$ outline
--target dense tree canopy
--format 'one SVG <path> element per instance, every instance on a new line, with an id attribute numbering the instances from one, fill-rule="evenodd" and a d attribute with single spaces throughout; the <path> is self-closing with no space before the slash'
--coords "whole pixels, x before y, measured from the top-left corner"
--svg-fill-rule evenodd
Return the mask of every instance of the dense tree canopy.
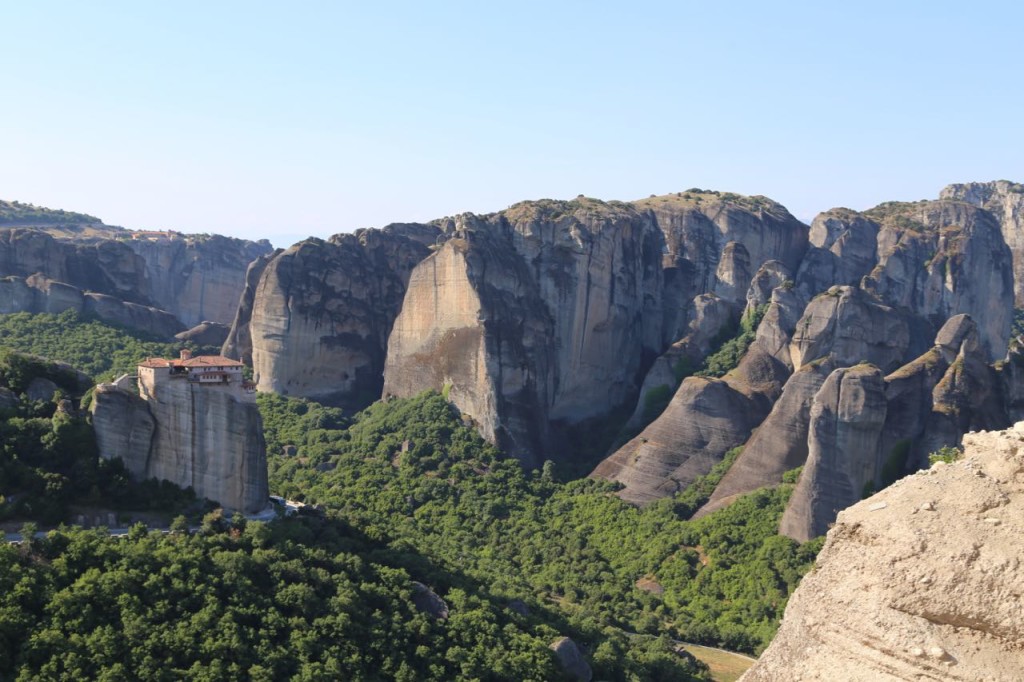
<path id="1" fill-rule="evenodd" d="M 588 478 L 560 484 L 550 463 L 540 471 L 527 472 L 480 439 L 440 395 L 427 393 L 415 398 L 377 403 L 356 417 L 348 428 L 340 411 L 309 402 L 270 395 L 259 396 L 270 451 L 271 487 L 283 495 L 322 504 L 378 540 L 416 549 L 440 565 L 465 572 L 505 598 L 557 604 L 578 623 L 588 622 L 750 651 L 763 649 L 774 633 L 789 595 L 812 562 L 821 542 L 801 546 L 775 532 L 791 486 L 760 490 L 722 511 L 696 521 L 685 520 L 707 498 L 727 463 L 678 497 L 639 510 L 614 496 L 614 485 Z"/>

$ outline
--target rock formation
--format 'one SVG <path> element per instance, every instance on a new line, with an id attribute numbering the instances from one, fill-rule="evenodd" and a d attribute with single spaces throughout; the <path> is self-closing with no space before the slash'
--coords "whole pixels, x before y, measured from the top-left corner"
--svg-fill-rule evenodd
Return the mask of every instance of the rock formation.
<path id="1" fill-rule="evenodd" d="M 1003 237 L 1012 253 L 1013 261 L 1013 272 L 1024 273 L 1024 185 L 1004 180 L 992 182 L 977 182 L 949 185 L 940 192 L 940 199 L 965 202 L 987 210 L 999 221 Z M 1016 308 L 1024 308 L 1024 276 L 1017 276 L 1014 287 L 1014 304 Z"/>
<path id="2" fill-rule="evenodd" d="M 823 534 L 838 512 L 862 499 L 865 486 L 873 486 L 877 475 L 881 435 L 886 415 L 885 385 L 882 372 L 873 365 L 866 364 L 848 368 L 840 368 L 831 373 L 813 399 L 810 414 L 807 460 L 800 479 L 780 524 L 780 532 L 791 537 L 809 539 Z"/>
<path id="3" fill-rule="evenodd" d="M 1014 278 L 1011 253 L 1002 236 L 998 222 L 990 213 L 960 202 L 938 201 L 912 204 L 883 204 L 866 214 L 881 219 L 881 228 L 878 235 L 878 265 L 864 278 L 863 287 L 891 306 L 911 313 L 927 326 L 913 336 L 924 344 L 912 349 L 919 352 L 925 348 L 941 325 L 951 316 L 962 313 L 970 315 L 976 321 L 984 358 L 990 362 L 1004 358 L 1012 319 Z"/>
<path id="4" fill-rule="evenodd" d="M 152 305 L 150 284 L 147 274 L 145 262 L 123 242 L 111 240 L 91 241 L 69 241 L 56 239 L 43 231 L 26 228 L 0 228 L 0 275 L 12 275 L 26 277 L 39 273 L 52 280 L 65 283 L 76 288 L 109 295 L 121 300 L 146 305 Z"/>
<path id="5" fill-rule="evenodd" d="M 150 295 L 154 304 L 174 314 L 184 325 L 191 327 L 205 320 L 231 325 L 236 313 L 240 294 L 245 286 L 247 269 L 254 260 L 271 252 L 273 247 L 266 240 L 255 242 L 216 235 L 188 235 L 154 240 L 134 239 L 126 242 L 127 246 L 143 259 L 150 285 Z"/>
<path id="6" fill-rule="evenodd" d="M 153 307 L 124 301 L 113 296 L 92 292 L 84 292 L 76 287 L 50 279 L 40 274 L 35 274 L 26 278 L 10 276 L 0 278 L 0 314 L 21 312 L 38 313 L 56 313 L 73 310 L 84 315 L 93 315 L 106 322 L 119 326 L 143 330 L 161 337 L 169 338 L 183 329 L 183 325 L 171 314 Z"/>
<path id="7" fill-rule="evenodd" d="M 228 325 L 210 321 L 204 321 L 199 324 L 185 331 L 179 333 L 175 335 L 175 339 L 185 342 L 192 342 L 201 346 L 212 346 L 220 348 L 225 344 L 231 329 Z"/>
<path id="8" fill-rule="evenodd" d="M 247 268 L 245 276 L 245 282 L 229 332 L 222 346 L 222 355 L 238 360 L 251 367 L 252 363 L 252 341 L 249 327 L 255 302 L 256 292 L 263 273 L 269 263 L 284 251 L 278 248 L 273 253 L 262 256 L 253 261 Z"/>
<path id="9" fill-rule="evenodd" d="M 402 302 L 410 272 L 426 256 L 442 232 L 435 226 L 408 224 L 338 235 L 327 241 L 312 238 L 295 245 L 272 259 L 264 268 L 255 292 L 248 327 L 251 336 L 253 369 L 260 390 L 360 408 L 380 397 L 387 339 Z M 238 354 L 244 357 L 244 314 L 241 308 L 234 327 Z"/>
<path id="10" fill-rule="evenodd" d="M 111 384 L 100 384 L 95 391 L 91 409 L 100 455 L 108 459 L 121 458 L 130 474 L 137 479 L 157 478 L 170 481 L 182 487 L 192 487 L 199 496 L 219 502 L 226 508 L 249 513 L 261 511 L 268 502 L 267 466 L 261 419 L 253 395 L 244 391 L 237 382 L 209 384 L 184 377 L 168 377 L 164 366 L 154 371 L 166 373 L 158 378 L 142 374 L 139 382 L 140 396 Z"/>
<path id="11" fill-rule="evenodd" d="M 515 442 L 516 455 L 535 462 L 546 431 L 606 415 L 646 392 L 664 385 L 675 388 L 680 362 L 700 362 L 714 333 L 691 323 L 714 319 L 718 326 L 739 318 L 752 280 L 766 262 L 779 261 L 779 270 L 795 266 L 806 243 L 806 229 L 780 206 L 765 199 L 692 191 L 628 204 L 580 198 L 570 202 L 525 202 L 491 216 L 465 215 L 447 223 L 445 231 L 462 241 L 440 250 L 418 266 L 388 347 L 384 393 L 409 396 L 427 386 L 440 389 L 449 384 L 452 401 L 479 424 L 484 435 L 508 447 Z M 448 342 L 455 337 L 474 337 L 475 361 L 450 357 L 456 347 Z M 446 272 L 447 303 L 436 303 L 432 289 L 437 271 Z M 675 341 L 673 349 L 655 364 L 655 373 L 645 382 L 648 366 Z M 457 375 L 445 374 L 459 364 Z"/>
<path id="12" fill-rule="evenodd" d="M 1020 571 L 1024 510 L 1024 424 L 1007 431 L 973 433 L 964 437 L 964 458 L 951 465 L 940 464 L 902 480 L 840 513 L 814 568 L 804 579 L 789 601 L 779 634 L 741 682 L 767 682 L 801 680 L 884 682 L 909 680 L 1016 681 L 1024 667 L 1024 621 L 1019 601 L 1024 589 L 1024 572 Z"/>
<path id="13" fill-rule="evenodd" d="M 158 237 L 140 237 L 137 233 L 96 223 L 92 225 L 48 225 L 0 228 L 0 276 L 27 278 L 36 275 L 71 288 L 88 297 L 105 296 L 110 298 L 93 300 L 93 311 L 105 320 L 138 328 L 159 336 L 168 336 L 206 319 L 229 324 L 234 316 L 248 263 L 271 250 L 268 242 L 253 242 L 218 236 L 185 236 L 174 233 L 159 233 Z M 37 301 L 26 300 L 18 312 L 51 312 L 45 308 L 67 309 L 73 305 L 56 301 L 40 306 Z M 121 303 L 129 303 L 160 310 L 160 315 L 126 314 Z M 22 302 L 21 298 L 7 298 L 13 302 Z M 5 308 L 18 307 L 10 302 Z M 174 325 L 166 321 L 176 317 Z"/>

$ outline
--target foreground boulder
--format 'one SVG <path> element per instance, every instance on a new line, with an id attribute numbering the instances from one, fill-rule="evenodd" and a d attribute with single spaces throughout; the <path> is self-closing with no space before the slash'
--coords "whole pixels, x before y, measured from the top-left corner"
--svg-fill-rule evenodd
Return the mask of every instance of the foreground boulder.
<path id="1" fill-rule="evenodd" d="M 967 434 L 963 459 L 951 465 L 940 464 L 902 480 L 841 513 L 812 572 L 805 577 L 789 603 L 778 635 L 756 664 L 741 678 L 743 682 L 818 680 L 878 682 L 910 680 L 1016 681 L 1024 668 L 1024 613 L 1019 600 L 1024 591 L 1024 573 L 1019 570 L 1024 554 L 1024 422 L 1007 431 Z"/>

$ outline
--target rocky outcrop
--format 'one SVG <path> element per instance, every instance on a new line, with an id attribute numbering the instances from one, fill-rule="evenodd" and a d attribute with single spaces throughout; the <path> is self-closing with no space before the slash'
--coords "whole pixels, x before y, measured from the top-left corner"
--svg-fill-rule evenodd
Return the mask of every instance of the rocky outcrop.
<path id="1" fill-rule="evenodd" d="M 830 361 L 806 364 L 794 373 L 785 386 L 782 395 L 722 479 L 706 505 L 695 513 L 696 519 L 729 504 L 740 496 L 762 487 L 781 484 L 784 472 L 804 465 L 808 454 L 807 436 L 810 423 L 811 406 L 814 398 L 834 368 Z"/>
<path id="2" fill-rule="evenodd" d="M 816 297 L 809 303 L 795 329 L 790 346 L 790 356 L 795 369 L 815 360 L 828 358 L 838 367 L 850 366 L 863 362 L 870 362 L 888 371 L 895 369 L 901 365 L 910 342 L 909 328 L 902 315 L 881 303 L 859 289 L 847 286 L 835 286 Z"/>
<path id="3" fill-rule="evenodd" d="M 418 610 L 426 614 L 435 620 L 447 619 L 449 615 L 449 608 L 442 598 L 424 584 L 413 580 L 411 584 L 413 592 L 413 604 Z"/>
<path id="4" fill-rule="evenodd" d="M 129 231 L 99 225 L 83 228 L 54 230 L 50 228 L 0 228 L 0 276 L 30 277 L 37 274 L 94 299 L 92 305 L 117 324 L 126 324 L 160 336 L 167 336 L 206 319 L 229 324 L 235 313 L 247 266 L 255 258 L 272 250 L 268 242 L 252 242 L 217 236 L 168 236 L 157 239 L 132 239 Z M 127 312 L 122 303 L 167 311 L 155 316 L 142 314 L 139 307 Z M 73 305 L 52 299 L 46 307 L 66 309 Z M 50 312 L 27 304 L 17 309 L 26 312 Z M 170 324 L 158 318 L 177 318 L 173 331 L 167 334 Z M 51 292 L 50 299 L 61 292 Z"/>
<path id="5" fill-rule="evenodd" d="M 95 389 L 90 409 L 100 455 L 107 459 L 121 459 L 128 471 L 140 479 L 149 478 L 148 467 L 156 425 L 155 421 L 146 401 L 131 390 L 119 388 L 113 384 L 99 384 Z"/>
<path id="6" fill-rule="evenodd" d="M 175 317 L 164 311 L 151 307 L 124 301 L 115 297 L 93 292 L 84 292 L 76 287 L 50 279 L 40 274 L 35 274 L 25 278 L 10 276 L 0 278 L 0 314 L 21 312 L 36 313 L 58 313 L 70 310 L 97 317 L 103 321 L 114 325 L 137 329 L 165 338 L 169 338 L 184 328 Z"/>
<path id="7" fill-rule="evenodd" d="M 1018 596 L 1024 592 L 1020 540 L 1024 526 L 1024 426 L 1007 431 L 965 435 L 963 460 L 917 473 L 840 513 L 812 572 L 806 575 L 790 600 L 778 635 L 741 681 L 842 680 L 874 682 L 922 680 L 1017 681 L 1024 666 L 1024 622 Z"/>
<path id="8" fill-rule="evenodd" d="M 729 449 L 745 442 L 758 421 L 757 406 L 751 399 L 722 380 L 691 377 L 683 381 L 665 411 L 637 436 L 600 463 L 591 475 L 622 483 L 624 487 L 619 494 L 626 501 L 642 504 L 680 492 L 696 478 L 708 472 Z"/>
<path id="9" fill-rule="evenodd" d="M 666 269 L 664 342 L 666 346 L 684 336 L 688 319 L 685 304 L 701 294 L 713 294 L 736 305 L 738 313 L 742 308 L 753 277 L 764 264 L 776 260 L 794 273 L 808 244 L 808 228 L 797 220 L 781 205 L 765 197 L 749 197 L 714 191 L 691 190 L 674 194 L 654 197 L 633 202 L 633 206 L 650 214 L 665 235 L 664 265 Z"/>
<path id="10" fill-rule="evenodd" d="M 252 363 L 259 390 L 300 397 L 351 407 L 363 407 L 380 396 L 388 336 L 402 303 L 409 275 L 415 265 L 426 257 L 442 232 L 435 226 L 409 224 L 389 226 L 381 230 L 364 230 L 335 236 L 329 241 L 309 239 L 291 247 L 268 262 L 257 285 L 248 326 L 252 345 Z M 244 323 L 240 318 L 235 325 L 238 331 Z M 419 391 L 431 387 L 424 382 Z"/>
<path id="11" fill-rule="evenodd" d="M 813 220 L 809 235 L 810 247 L 800 264 L 796 282 L 805 297 L 809 298 L 834 285 L 857 286 L 862 277 L 870 272 L 877 263 L 877 238 L 879 227 L 877 223 L 850 209 L 837 208 L 820 214 Z"/>
<path id="12" fill-rule="evenodd" d="M 108 240 L 82 242 L 59 240 L 42 231 L 26 228 L 0 229 L 0 275 L 13 275 L 26 278 L 39 272 L 50 280 L 62 282 L 79 289 L 110 295 L 122 300 L 147 305 L 152 303 L 150 296 L 151 291 L 145 263 L 124 242 Z"/>
<path id="13" fill-rule="evenodd" d="M 480 424 L 484 436 L 500 438 L 492 425 L 507 421 L 502 415 L 528 415 L 534 422 L 525 433 L 515 424 L 503 442 L 517 442 L 520 454 L 546 429 L 599 417 L 640 398 L 640 411 L 650 389 L 675 388 L 681 367 L 704 356 L 716 331 L 690 324 L 711 318 L 723 324 L 740 316 L 752 280 L 765 263 L 776 260 L 779 273 L 795 266 L 806 243 L 806 229 L 780 206 L 766 199 L 694 191 L 626 204 L 582 198 L 569 202 L 526 202 L 491 216 L 464 215 L 446 224 L 445 231 L 464 241 L 464 257 L 459 258 L 454 245 L 418 266 L 433 273 L 442 259 L 445 273 L 458 268 L 458 287 L 470 287 L 460 298 L 459 334 L 484 340 L 475 361 L 450 359 L 441 343 L 453 333 L 451 313 L 432 317 L 410 302 L 433 298 L 412 288 L 433 286 L 433 275 L 413 276 L 407 300 L 389 344 L 384 392 L 404 396 L 424 388 L 416 374 L 427 377 L 427 384 L 438 389 L 450 383 L 453 402 Z M 502 332 L 497 320 L 520 319 L 534 335 L 551 326 L 548 342 L 510 340 L 511 327 Z M 655 372 L 643 380 L 648 366 L 674 342 L 674 348 L 655 365 Z M 457 378 L 444 374 L 461 361 Z"/>
<path id="14" fill-rule="evenodd" d="M 881 223 L 878 239 L 879 264 L 864 278 L 863 287 L 888 305 L 911 313 L 925 326 L 912 336 L 923 345 L 911 348 L 915 356 L 925 349 L 938 329 L 950 317 L 964 312 L 976 321 L 984 359 L 989 362 L 1004 358 L 1012 319 L 1014 278 L 1011 253 L 1002 236 L 999 224 L 990 213 L 964 203 L 947 201 L 910 204 L 884 204 L 867 213 Z"/>
<path id="15" fill-rule="evenodd" d="M 240 295 L 244 287 L 247 269 L 254 260 L 274 250 L 266 240 L 255 242 L 216 235 L 188 235 L 154 240 L 132 239 L 125 244 L 144 260 L 150 284 L 150 296 L 156 305 L 172 313 L 188 328 L 206 320 L 229 325 L 234 319 Z"/>
<path id="16" fill-rule="evenodd" d="M 737 320 L 735 306 L 713 294 L 702 294 L 693 300 L 691 318 L 684 337 L 673 344 L 656 359 L 644 379 L 636 407 L 625 429 L 641 429 L 659 415 L 665 404 L 658 401 L 658 395 L 664 392 L 669 399 L 683 378 L 693 372 L 712 349 L 714 343 L 730 330 L 736 328 Z"/>
<path id="17" fill-rule="evenodd" d="M 473 419 L 482 435 L 513 455 L 531 463 L 546 444 L 546 419 L 543 410 L 549 400 L 552 352 L 546 347 L 553 335 L 553 320 L 543 315 L 545 305 L 531 291 L 529 276 L 523 263 L 498 245 L 475 236 L 473 249 L 465 237 L 451 239 L 413 271 L 401 315 L 396 319 L 389 342 L 384 390 L 387 395 L 412 396 L 428 387 L 446 391 L 449 399 L 466 416 Z"/>
<path id="18" fill-rule="evenodd" d="M 555 655 L 567 678 L 576 682 L 591 682 L 593 675 L 592 670 L 576 643 L 569 637 L 559 637 L 550 646 Z"/>
<path id="19" fill-rule="evenodd" d="M 965 202 L 987 210 L 999 221 L 1003 237 L 1012 254 L 1013 262 L 1013 272 L 1018 274 L 1014 285 L 1014 307 L 1024 309 L 1024 248 L 1024 185 L 1004 180 L 992 182 L 976 182 L 950 185 L 943 189 L 939 195 L 940 199 Z"/>
<path id="20" fill-rule="evenodd" d="M 591 475 L 620 482 L 625 486 L 618 494 L 624 499 L 642 504 L 681 491 L 697 477 L 705 474 L 732 448 L 743 444 L 766 416 L 779 396 L 792 368 L 789 358 L 790 342 L 803 301 L 784 281 L 772 291 L 770 303 L 758 327 L 754 340 L 736 368 L 717 381 L 694 377 L 684 381 L 660 416 L 638 435 L 601 462 Z M 750 299 L 756 302 L 758 294 L 753 293 Z"/>
<path id="21" fill-rule="evenodd" d="M 886 414 L 885 386 L 882 372 L 875 366 L 866 364 L 836 370 L 831 373 L 815 396 L 811 406 L 808 440 L 808 457 L 799 481 L 780 523 L 780 533 L 804 541 L 823 534 L 838 512 L 861 499 L 866 485 L 873 486 L 877 474 L 881 434 Z"/>
<path id="22" fill-rule="evenodd" d="M 191 342 L 203 346 L 213 346 L 220 349 L 226 341 L 231 329 L 228 325 L 209 321 L 204 321 L 190 329 L 175 335 L 176 339 L 183 342 Z"/>
<path id="23" fill-rule="evenodd" d="M 96 390 L 91 408 L 100 454 L 107 459 L 121 458 L 130 474 L 137 479 L 157 478 L 194 489 L 198 496 L 217 501 L 226 508 L 249 513 L 261 511 L 268 503 L 267 466 L 261 419 L 255 401 L 231 387 L 202 385 L 183 379 L 174 379 L 152 386 L 140 383 L 141 398 L 111 384 L 101 384 Z"/>
<path id="24" fill-rule="evenodd" d="M 416 268 L 389 342 L 384 393 L 403 396 L 448 386 L 451 401 L 479 424 L 483 434 L 531 463 L 541 454 L 547 425 L 557 421 L 572 423 L 602 415 L 635 397 L 640 373 L 660 349 L 660 300 L 662 235 L 653 221 L 626 205 L 580 200 L 573 202 L 530 202 L 490 216 L 460 215 L 445 228 L 454 237 Z"/>
<path id="25" fill-rule="evenodd" d="M 252 340 L 249 326 L 252 316 L 258 285 L 264 271 L 269 263 L 284 251 L 278 248 L 273 253 L 259 257 L 248 266 L 245 276 L 245 282 L 229 332 L 222 346 L 221 355 L 238 360 L 251 367 L 252 363 Z"/>

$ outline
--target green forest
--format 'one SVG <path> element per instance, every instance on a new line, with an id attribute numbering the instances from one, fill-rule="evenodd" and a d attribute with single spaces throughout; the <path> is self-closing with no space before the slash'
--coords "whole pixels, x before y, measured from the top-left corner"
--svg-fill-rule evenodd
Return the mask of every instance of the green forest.
<path id="1" fill-rule="evenodd" d="M 676 639 L 753 653 L 763 650 L 776 630 L 788 598 L 820 548 L 821 539 L 802 545 L 775 533 L 791 484 L 757 491 L 718 513 L 690 521 L 740 450 L 677 496 L 638 509 L 617 498 L 613 483 L 569 476 L 551 461 L 530 472 L 485 442 L 441 395 L 428 392 L 414 398 L 381 401 L 354 415 L 307 400 L 260 394 L 273 494 L 308 503 L 300 516 L 263 523 L 207 515 L 196 533 L 182 516 L 168 533 L 137 527 L 126 537 L 62 526 L 47 536 L 0 548 L 0 679 L 175 679 L 543 680 L 563 677 L 549 644 L 568 635 L 582 647 L 598 680 L 710 679 L 704 666 L 677 649 Z M 130 481 L 120 463 L 100 460 L 86 411 L 88 379 L 68 368 L 22 353 L 35 352 L 68 362 L 99 378 L 129 369 L 143 356 L 176 354 L 177 347 L 68 314 L 0 316 L 0 343 L 21 351 L 0 350 L 0 385 L 9 399 L 0 413 L 0 518 L 58 525 L 76 504 L 102 504 L 114 509 L 159 509 L 169 513 L 198 509 L 192 494 L 165 483 Z M 417 605 L 416 581 L 443 598 L 448 616 L 435 617 Z M 40 377 L 59 387 L 48 400 L 31 400 L 26 391 Z"/>
<path id="2" fill-rule="evenodd" d="M 167 342 L 131 329 L 120 328 L 82 315 L 72 310 L 56 314 L 42 314 L 20 313 L 0 315 L 0 347 L 5 346 L 22 352 L 41 356 L 53 361 L 66 363 L 99 381 L 110 380 L 124 373 L 134 373 L 137 363 L 148 357 L 176 357 L 181 347 L 188 347 L 197 353 L 217 353 L 220 349 L 200 347 L 190 343 Z"/>
<path id="3" fill-rule="evenodd" d="M 747 652 L 759 652 L 773 637 L 788 597 L 820 548 L 820 540 L 801 545 L 775 532 L 792 485 L 757 491 L 724 510 L 695 521 L 686 520 L 709 496 L 724 465 L 680 495 L 639 509 L 615 497 L 613 484 L 588 478 L 560 483 L 554 463 L 529 473 L 485 443 L 439 394 L 429 392 L 412 399 L 395 399 L 373 405 L 348 423 L 340 411 L 307 401 L 266 394 L 258 396 L 268 444 L 271 489 L 285 497 L 320 504 L 375 539 L 418 550 L 441 566 L 458 569 L 506 598 L 556 605 L 579 626 L 613 626 L 625 631 L 672 637 Z"/>

